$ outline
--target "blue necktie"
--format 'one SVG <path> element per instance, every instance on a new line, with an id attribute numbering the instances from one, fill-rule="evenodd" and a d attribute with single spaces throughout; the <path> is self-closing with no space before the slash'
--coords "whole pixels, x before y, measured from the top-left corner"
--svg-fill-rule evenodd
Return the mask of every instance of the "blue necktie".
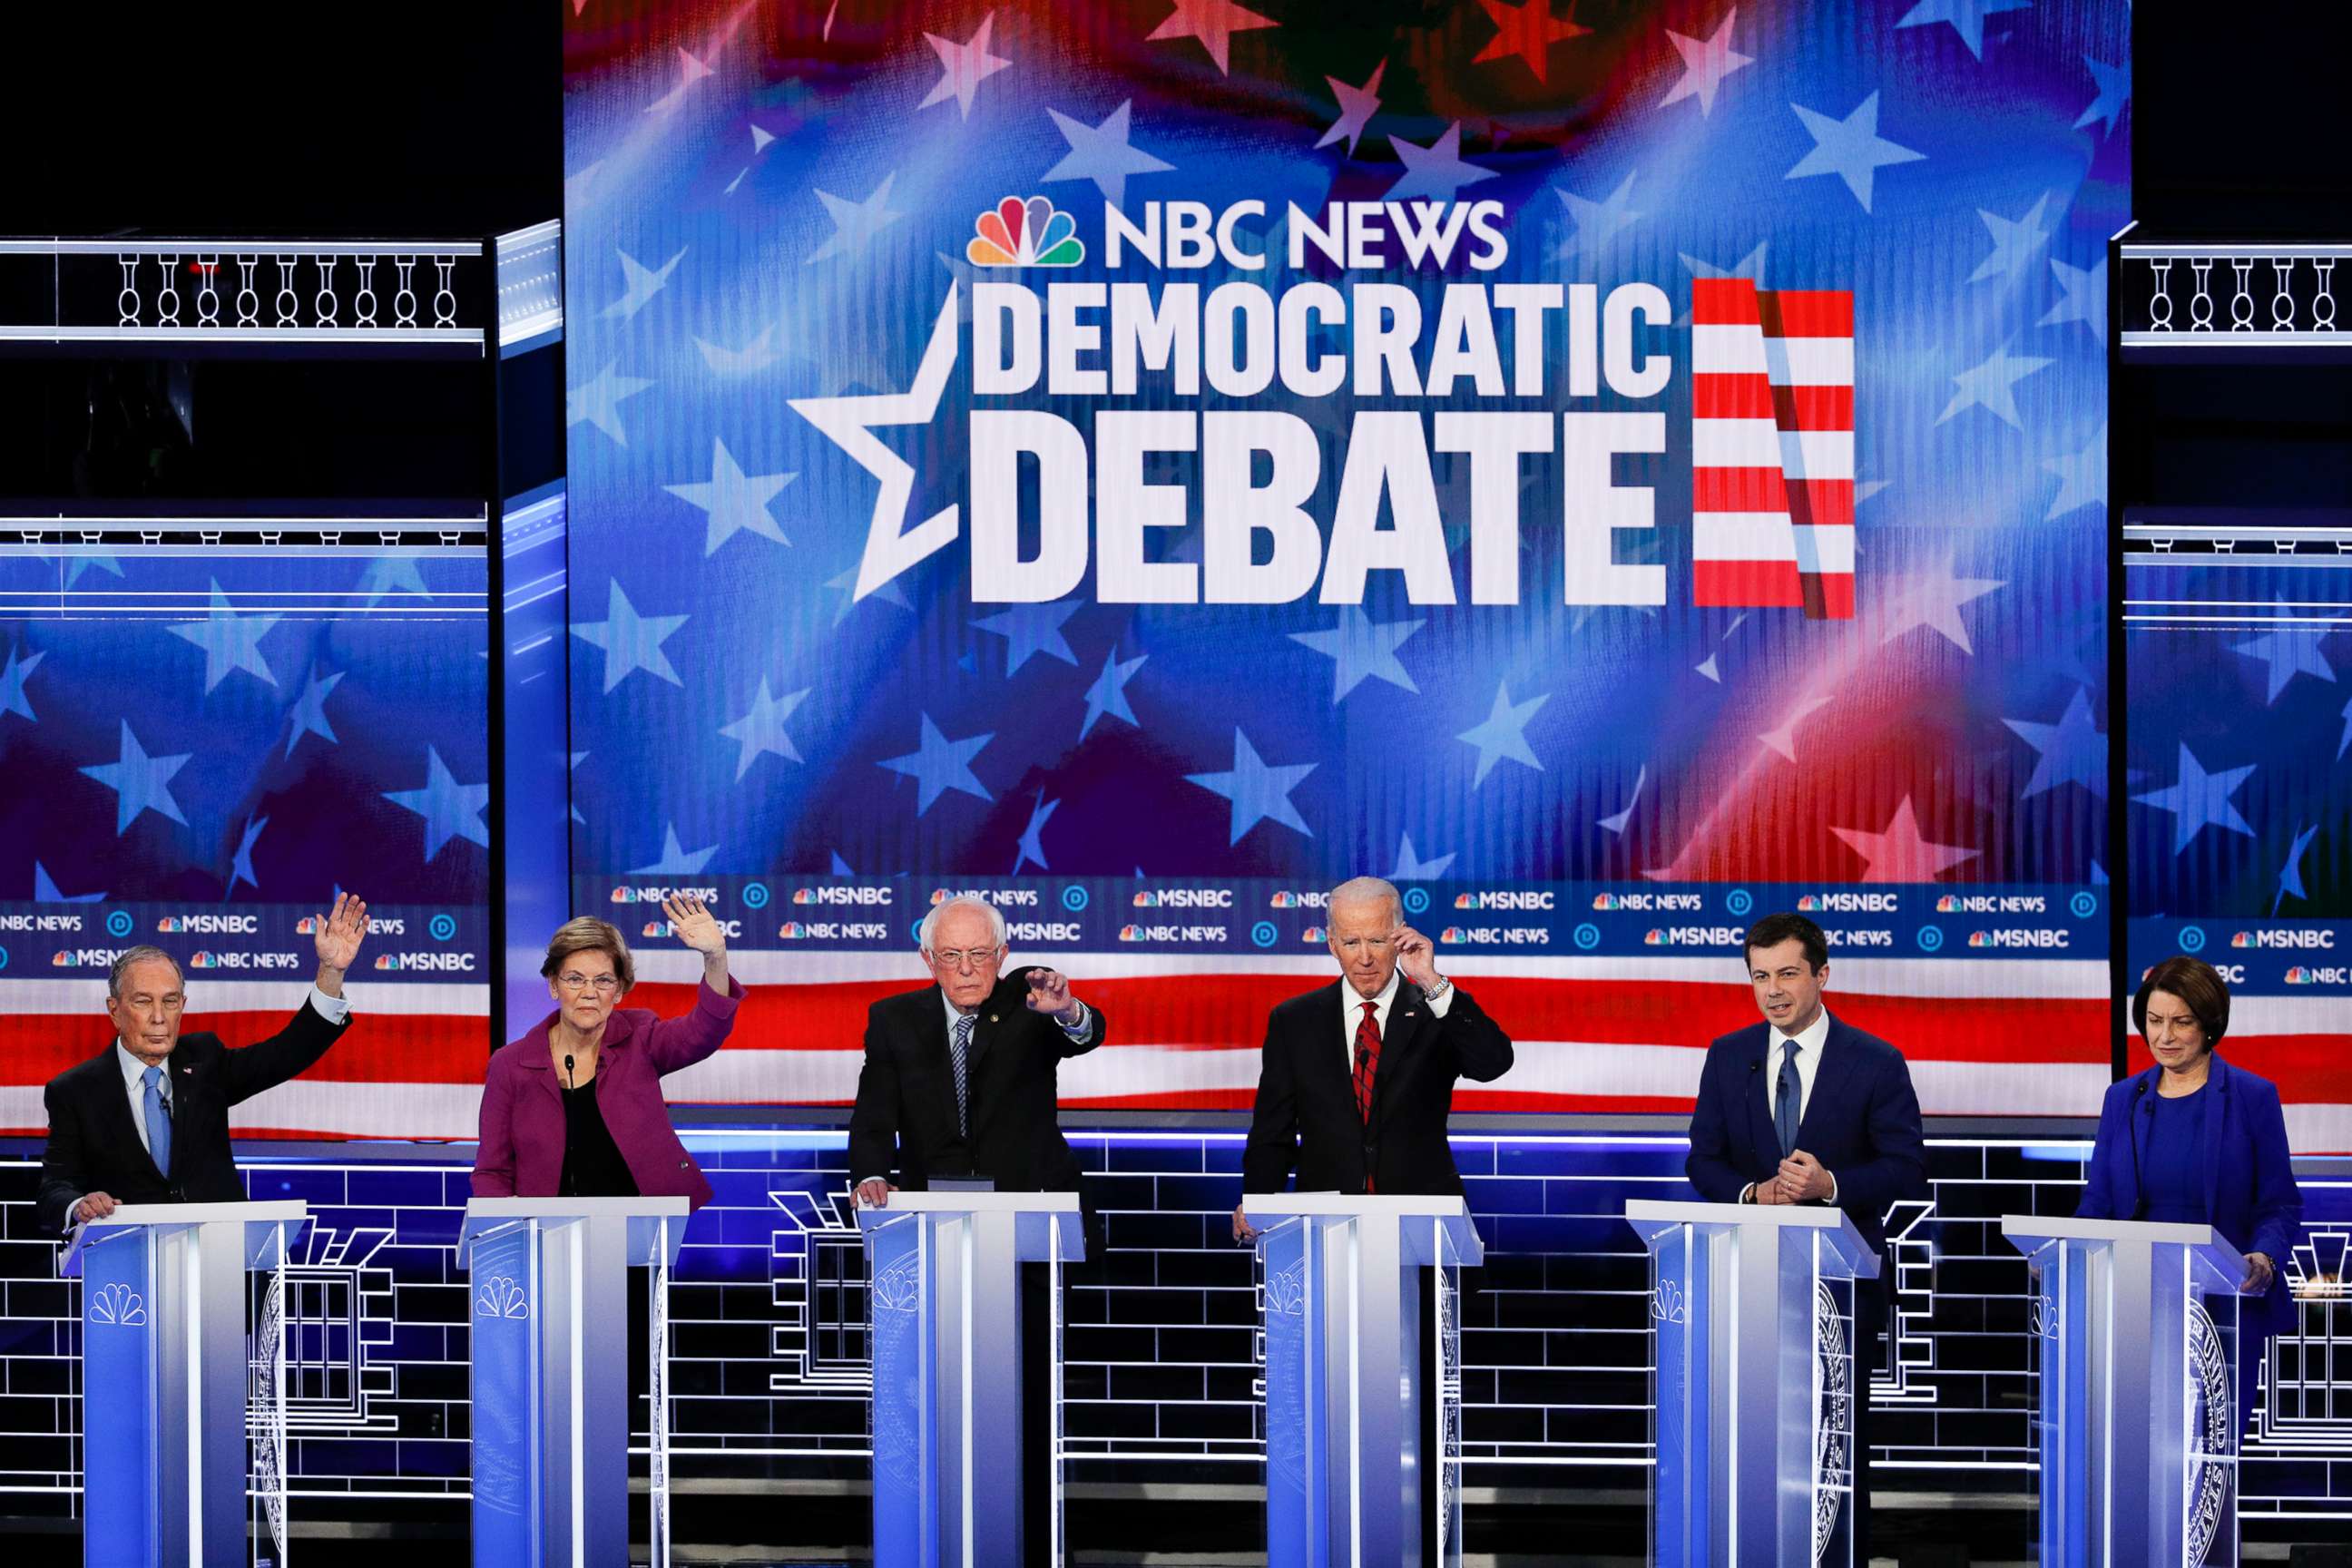
<path id="1" fill-rule="evenodd" d="M 1775 1121 L 1782 1157 L 1786 1160 L 1796 1149 L 1801 1110 L 1801 1086 L 1795 1060 L 1800 1043 L 1790 1038 L 1786 1043 L 1784 1059 L 1778 1075 Z"/>
<path id="2" fill-rule="evenodd" d="M 960 1135 L 969 1135 L 967 1072 L 968 1052 L 973 1024 L 972 1018 L 967 1016 L 956 1019 L 951 1040 L 951 1058 L 958 1109 Z"/>
<path id="3" fill-rule="evenodd" d="M 145 1089 L 143 1109 L 151 1155 L 158 1170 L 168 1176 L 170 1169 L 172 1126 L 162 1087 L 163 1068 L 150 1065 L 142 1074 Z"/>

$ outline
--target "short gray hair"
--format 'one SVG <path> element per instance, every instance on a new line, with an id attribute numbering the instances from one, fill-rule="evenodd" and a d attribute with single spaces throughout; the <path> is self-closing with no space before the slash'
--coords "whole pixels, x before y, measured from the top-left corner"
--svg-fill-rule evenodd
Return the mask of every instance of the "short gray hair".
<path id="1" fill-rule="evenodd" d="M 1391 905 L 1401 921 L 1402 914 L 1402 901 L 1398 889 L 1386 879 L 1371 876 L 1360 876 L 1343 882 L 1329 890 L 1326 899 L 1327 915 L 1343 902 L 1362 902 L 1383 900 Z"/>
<path id="2" fill-rule="evenodd" d="M 919 946 L 926 952 L 932 951 L 933 936 L 939 921 L 947 911 L 960 907 L 975 908 L 984 912 L 990 922 L 996 944 L 1000 947 L 1006 945 L 1009 939 L 1008 926 L 1003 912 L 989 900 L 975 894 L 965 893 L 953 896 L 933 906 L 924 916 L 919 925 L 918 935 Z"/>
<path id="3" fill-rule="evenodd" d="M 184 986 L 184 975 L 176 960 L 163 949 L 152 944 L 140 944 L 124 951 L 115 958 L 110 967 L 108 984 L 108 994 L 110 999 L 121 999 L 122 979 L 131 967 L 138 963 L 153 960 L 160 960 L 171 963 L 176 975 Z"/>

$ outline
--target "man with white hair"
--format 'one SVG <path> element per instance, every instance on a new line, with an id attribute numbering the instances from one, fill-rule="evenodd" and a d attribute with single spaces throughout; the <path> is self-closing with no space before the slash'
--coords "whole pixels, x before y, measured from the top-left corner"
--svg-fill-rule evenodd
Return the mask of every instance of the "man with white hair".
<path id="1" fill-rule="evenodd" d="M 932 1177 L 986 1178 L 1003 1191 L 1078 1191 L 1078 1164 L 1057 1124 L 1057 1071 L 1060 1061 L 1097 1048 L 1107 1036 L 1103 1016 L 1073 995 L 1068 979 L 1053 968 L 1027 968 L 999 977 L 1009 945 L 1002 911 L 982 898 L 963 894 L 937 904 L 919 924 L 919 943 L 935 984 L 880 1000 L 870 1007 L 864 1059 L 849 1130 L 848 1161 L 860 1201 L 886 1206 L 891 1190 L 925 1190 Z"/>
<path id="2" fill-rule="evenodd" d="M 1269 1018 L 1253 1118 L 1244 1153 L 1244 1192 L 1260 1194 L 1284 1191 L 1295 1163 L 1300 1191 L 1392 1194 L 1460 1194 L 1464 1189 L 1447 1142 L 1447 1121 L 1455 1080 L 1492 1081 L 1509 1070 L 1514 1059 L 1512 1042 L 1466 993 L 1437 973 L 1428 939 L 1404 923 L 1399 890 L 1382 879 L 1360 876 L 1330 891 L 1327 910 L 1329 949 L 1342 970 L 1339 981 L 1276 1005 Z M 1236 1241 L 1254 1236 L 1239 1205 L 1231 1221 Z"/>

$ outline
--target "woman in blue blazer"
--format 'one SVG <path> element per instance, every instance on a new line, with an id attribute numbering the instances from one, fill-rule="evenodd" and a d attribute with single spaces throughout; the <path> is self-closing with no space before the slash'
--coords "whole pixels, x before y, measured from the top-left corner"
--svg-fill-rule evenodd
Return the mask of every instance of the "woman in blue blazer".
<path id="1" fill-rule="evenodd" d="M 2303 1204 L 2293 1173 L 2278 1089 L 2271 1081 L 2226 1062 L 2214 1052 L 2228 1026 L 2231 995 L 2212 965 L 2179 955 L 2151 968 L 2133 999 L 2133 1017 L 2156 1059 L 2156 1067 L 2114 1084 L 2106 1094 L 2078 1217 L 2211 1225 L 2246 1258 L 2250 1274 L 2240 1289 L 2251 1298 L 2241 1315 L 2241 1391 L 2250 1395 L 2266 1338 L 2293 1327 L 2294 1304 L 2279 1268 L 2297 1240 Z"/>

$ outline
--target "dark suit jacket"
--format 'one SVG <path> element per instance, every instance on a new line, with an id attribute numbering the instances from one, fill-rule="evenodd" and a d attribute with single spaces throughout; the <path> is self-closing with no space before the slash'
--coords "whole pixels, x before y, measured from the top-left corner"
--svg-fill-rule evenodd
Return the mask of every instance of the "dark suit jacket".
<path id="1" fill-rule="evenodd" d="M 1799 1127 L 1797 1146 L 1812 1154 L 1836 1178 L 1839 1205 L 1875 1252 L 1885 1255 L 1883 1215 L 1893 1202 L 1927 1196 L 1921 1113 L 1904 1058 L 1892 1045 L 1832 1017 L 1811 1097 Z M 1686 1174 L 1705 1200 L 1735 1203 L 1744 1186 L 1774 1177 L 1781 1159 L 1769 1101 L 1769 1080 L 1778 1067 L 1766 1061 L 1772 1030 L 1762 1021 L 1713 1041 L 1706 1056 L 1691 1125 Z"/>
<path id="2" fill-rule="evenodd" d="M 2206 1110 L 2200 1156 L 2208 1220 L 2240 1252 L 2262 1252 L 2272 1259 L 2275 1272 L 2266 1297 L 2246 1307 L 2247 1318 L 2273 1333 L 2292 1327 L 2294 1308 L 2284 1269 L 2298 1236 L 2303 1203 L 2294 1174 L 2278 1090 L 2270 1080 L 2234 1067 L 2213 1056 L 2205 1092 L 2218 1097 Z M 2111 1086 L 2106 1095 L 2077 1217 L 2133 1220 L 2144 1211 L 2140 1173 L 2150 1162 L 2148 1136 L 2161 1068 L 2153 1067 Z"/>
<path id="3" fill-rule="evenodd" d="M 60 1074 L 46 1087 L 48 1131 L 36 1216 L 46 1230 L 61 1235 L 67 1227 L 66 1209 L 80 1196 L 100 1190 L 126 1204 L 243 1202 L 247 1194 L 234 1164 L 228 1132 L 228 1108 L 303 1073 L 325 1054 L 350 1025 L 330 1023 L 306 1003 L 278 1035 L 247 1048 L 229 1048 L 213 1033 L 182 1035 L 168 1062 L 173 1091 L 171 1170 L 160 1172 L 140 1140 L 113 1040 L 97 1056 Z"/>
<path id="4" fill-rule="evenodd" d="M 1280 1193 L 1296 1164 L 1298 1191 L 1362 1194 L 1369 1172 L 1380 1194 L 1461 1195 L 1463 1185 L 1447 1142 L 1447 1120 L 1457 1079 L 1490 1081 L 1507 1073 L 1515 1059 L 1511 1040 L 1458 984 L 1443 1019 L 1433 1014 L 1419 986 L 1401 980 L 1380 1054 L 1369 1128 L 1358 1112 L 1349 1047 L 1347 1005 L 1360 1000 L 1344 980 L 1277 1005 L 1270 1014 L 1252 1124 L 1244 1152 L 1244 1192 Z"/>
<path id="5" fill-rule="evenodd" d="M 849 1129 L 848 1157 L 852 1180 L 895 1173 L 897 1186 L 924 1191 L 932 1176 L 986 1177 L 1001 1191 L 1079 1191 L 1079 1163 L 1057 1127 L 1057 1072 L 1060 1060 L 1093 1050 L 1107 1039 L 1107 1019 L 1090 1002 L 1088 1037 L 1075 1042 L 1052 1018 L 1027 1008 L 1025 970 L 1017 970 L 1001 980 L 977 1015 L 969 1059 L 970 1137 L 960 1136 L 944 1001 L 937 984 L 885 998 L 870 1007 L 864 1059 Z"/>

